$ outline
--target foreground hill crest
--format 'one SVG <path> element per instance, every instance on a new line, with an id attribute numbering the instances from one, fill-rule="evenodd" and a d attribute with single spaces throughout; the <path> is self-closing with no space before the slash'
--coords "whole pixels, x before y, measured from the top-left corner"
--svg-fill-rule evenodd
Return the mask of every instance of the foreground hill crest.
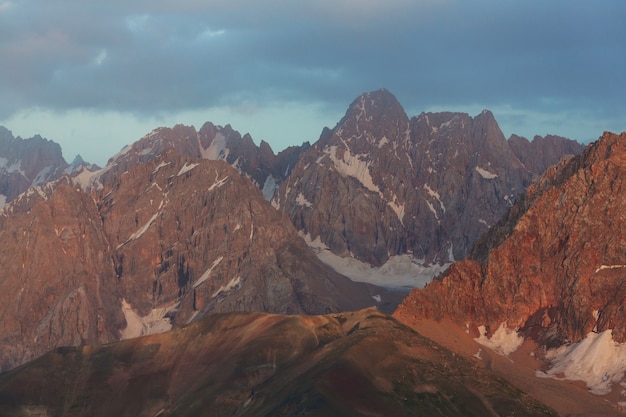
<path id="1" fill-rule="evenodd" d="M 556 414 L 532 398 L 471 362 L 436 345 L 389 317 L 373 309 L 322 316 L 287 316 L 252 313 L 217 314 L 170 332 L 109 345 L 58 349 L 25 366 L 0 376 L 0 413 L 7 416 L 20 415 L 24 409 L 46 415 L 57 415 L 66 410 L 80 410 L 83 414 L 96 417 L 128 415 L 139 416 L 324 416 L 389 415 L 404 417 L 420 415 L 461 416 L 491 415 L 552 416 Z"/>

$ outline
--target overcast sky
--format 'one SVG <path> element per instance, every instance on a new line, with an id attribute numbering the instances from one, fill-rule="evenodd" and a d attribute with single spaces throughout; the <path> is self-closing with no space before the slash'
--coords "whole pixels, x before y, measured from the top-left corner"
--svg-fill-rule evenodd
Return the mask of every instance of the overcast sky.
<path id="1" fill-rule="evenodd" d="M 78 153 L 91 162 L 104 164 L 107 158 L 156 127 L 185 123 L 200 127 L 206 120 L 222 125 L 229 123 L 243 134 L 249 132 L 257 144 L 264 138 L 277 151 L 291 144 L 317 140 L 324 126 L 333 127 L 360 93 L 385 87 L 396 95 L 410 117 L 425 111 L 462 111 L 474 116 L 484 108 L 492 110 L 507 138 L 514 133 L 531 138 L 535 135 L 556 134 L 584 141 L 598 138 L 604 130 L 626 131 L 626 1 L 530 0 L 312 0 L 133 0 L 0 0 L 0 123 L 23 138 L 38 134 L 62 144 L 68 162 Z"/>

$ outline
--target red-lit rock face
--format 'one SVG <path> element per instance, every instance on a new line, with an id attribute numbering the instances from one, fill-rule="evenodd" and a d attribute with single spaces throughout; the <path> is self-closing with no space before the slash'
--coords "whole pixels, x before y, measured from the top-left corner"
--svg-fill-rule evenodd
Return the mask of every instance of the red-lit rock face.
<path id="1" fill-rule="evenodd" d="M 24 195 L 14 201 L 0 218 L 0 262 L 3 266 L 0 277 L 0 364 L 5 370 L 58 346 L 103 343 L 165 330 L 212 312 L 233 311 L 264 311 L 280 313 L 324 313 L 379 304 L 371 297 L 380 293 L 385 304 L 385 292 L 363 284 L 353 283 L 322 264 L 299 236 L 285 215 L 272 208 L 254 184 L 225 162 L 191 159 L 171 150 L 145 164 L 137 163 L 118 175 L 102 177 L 100 187 L 88 194 L 67 177 Z"/>

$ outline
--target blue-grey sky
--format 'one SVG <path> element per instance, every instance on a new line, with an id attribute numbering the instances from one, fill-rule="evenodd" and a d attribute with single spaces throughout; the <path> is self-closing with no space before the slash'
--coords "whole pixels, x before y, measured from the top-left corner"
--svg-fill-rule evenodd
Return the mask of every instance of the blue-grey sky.
<path id="1" fill-rule="evenodd" d="M 0 0 L 0 123 L 24 138 L 38 133 L 61 144 L 68 161 L 78 152 L 89 161 L 105 164 L 107 158 L 156 127 L 184 123 L 199 126 L 206 121 L 231 125 L 242 133 L 249 132 L 258 144 L 263 138 L 277 151 L 291 144 L 317 140 L 324 126 L 334 127 L 356 95 L 383 87 L 394 93 L 411 117 L 423 111 L 462 111 L 475 115 L 485 108 L 492 110 L 506 136 L 514 133 L 531 138 L 536 134 L 557 134 L 584 141 L 597 138 L 605 130 L 626 131 L 626 1 L 546 0 L 313 0 L 133 0 Z"/>

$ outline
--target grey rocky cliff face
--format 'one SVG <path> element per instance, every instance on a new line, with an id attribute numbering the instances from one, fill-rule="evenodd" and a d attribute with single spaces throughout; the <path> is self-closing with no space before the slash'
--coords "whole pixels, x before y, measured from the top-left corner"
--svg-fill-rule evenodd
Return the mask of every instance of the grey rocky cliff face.
<path id="1" fill-rule="evenodd" d="M 38 135 L 28 139 L 16 138 L 13 133 L 0 125 L 0 194 L 4 196 L 2 204 L 9 202 L 32 186 L 42 185 L 61 177 L 69 166 L 63 157 L 60 145 L 54 142 L 43 138 Z"/>
<path id="2" fill-rule="evenodd" d="M 558 136 L 552 135 L 546 135 L 545 137 L 535 136 L 531 142 L 525 138 L 513 134 L 508 141 L 511 148 L 515 154 L 528 170 L 532 172 L 537 178 L 551 166 L 558 164 L 562 159 L 574 156 L 583 152 L 586 146 L 573 140 Z"/>
<path id="3" fill-rule="evenodd" d="M 334 253 L 342 257 L 351 256 L 375 266 L 383 265 L 393 255 L 409 254 L 426 264 L 442 264 L 465 257 L 474 241 L 500 218 L 530 183 L 534 173 L 524 166 L 505 138 L 491 113 L 486 110 L 474 118 L 462 113 L 425 113 L 409 119 L 393 95 L 385 89 L 359 96 L 350 106 L 345 116 L 334 129 L 325 129 L 317 143 L 301 155 L 289 178 L 284 181 L 273 200 L 274 205 L 286 213 L 298 229 L 313 240 L 318 238 Z"/>

